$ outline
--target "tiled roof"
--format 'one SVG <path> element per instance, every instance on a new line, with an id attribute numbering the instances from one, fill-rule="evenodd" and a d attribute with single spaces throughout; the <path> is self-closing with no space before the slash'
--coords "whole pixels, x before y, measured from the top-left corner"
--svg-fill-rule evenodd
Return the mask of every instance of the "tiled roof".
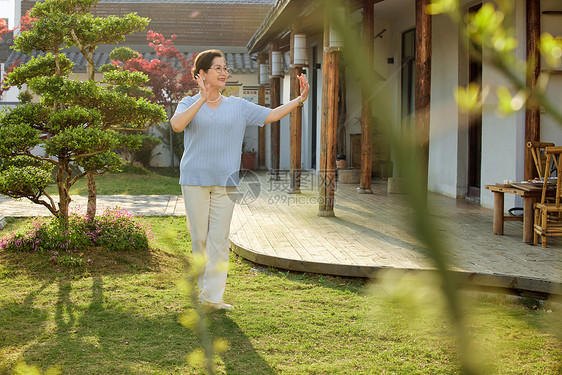
<path id="1" fill-rule="evenodd" d="M 232 67 L 235 73 L 254 73 L 257 71 L 258 63 L 247 54 L 243 53 L 233 53 L 225 52 L 226 61 L 228 66 Z M 86 72 L 86 61 L 82 54 L 76 49 L 70 49 L 65 51 L 69 59 L 76 64 L 74 70 L 76 72 Z M 19 59 L 24 63 L 28 62 L 33 57 L 38 56 L 37 52 L 27 55 L 18 51 L 13 51 L 10 55 L 5 65 L 9 66 Z M 97 67 L 112 62 L 109 58 L 109 51 L 99 50 L 94 53 L 93 59 Z M 154 52 L 146 52 L 141 54 L 144 59 L 149 61 L 158 58 Z M 186 53 L 182 53 L 187 57 L 190 58 L 192 54 L 190 51 Z M 179 63 L 173 60 L 174 66 L 179 67 Z M 202 50 L 193 50 L 194 54 Z"/>
<path id="2" fill-rule="evenodd" d="M 194 0 L 106 0 L 98 3 L 92 10 L 93 16 L 104 17 L 112 15 L 121 16 L 135 12 L 142 17 L 146 17 L 151 20 L 146 30 L 151 30 L 163 34 L 167 39 L 173 34 L 178 35 L 174 45 L 193 46 L 235 46 L 244 47 L 261 23 L 274 2 L 273 0 L 212 0 L 206 1 Z M 141 31 L 127 36 L 125 44 L 134 45 L 147 44 L 146 31 Z M 22 0 L 22 15 L 36 3 L 32 0 Z"/>
<path id="3" fill-rule="evenodd" d="M 275 0 L 100 0 L 99 3 L 127 3 L 131 4 L 146 3 L 160 3 L 183 4 L 212 4 L 221 5 L 225 4 L 256 5 L 273 5 L 275 2 Z"/>

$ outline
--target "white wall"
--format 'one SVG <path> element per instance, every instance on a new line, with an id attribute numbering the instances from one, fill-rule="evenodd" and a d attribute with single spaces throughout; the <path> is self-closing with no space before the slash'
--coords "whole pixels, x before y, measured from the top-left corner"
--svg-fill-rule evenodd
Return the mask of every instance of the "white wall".
<path id="1" fill-rule="evenodd" d="M 397 128 L 402 128 L 402 122 L 400 110 L 401 106 L 401 81 L 402 59 L 401 47 L 402 43 L 402 34 L 415 26 L 415 1 L 411 1 L 409 5 L 400 9 L 400 14 L 394 18 L 380 20 L 377 16 L 377 4 L 375 4 L 375 24 L 386 22 L 388 26 L 388 31 L 383 36 L 389 38 L 389 57 L 394 57 L 394 64 L 388 66 L 389 70 L 389 74 L 385 83 L 384 90 L 381 91 L 381 95 L 385 100 L 381 102 L 381 105 L 373 105 L 373 116 L 378 117 L 380 113 L 388 113 L 390 123 Z M 400 176 L 400 170 L 394 159 L 392 149 L 391 152 L 391 158 L 394 163 L 393 168 L 393 176 Z"/>
<path id="2" fill-rule="evenodd" d="M 457 105 L 453 94 L 458 82 L 458 53 L 459 35 L 457 27 L 448 16 L 444 15 L 433 16 L 432 47 L 432 67 L 430 127 L 428 190 L 455 198 L 460 194 L 457 183 L 457 163 L 459 128 Z"/>
<path id="3" fill-rule="evenodd" d="M 16 18 L 15 9 L 15 0 L 0 0 L 0 18 L 7 18 L 8 20 L 8 28 L 12 29 L 16 26 L 15 22 Z"/>
<path id="4" fill-rule="evenodd" d="M 290 116 L 286 116 L 280 120 L 280 150 L 279 169 L 290 169 Z M 288 74 L 281 79 L 281 96 L 280 94 L 281 101 L 281 105 L 290 101 L 290 75 Z"/>
<path id="5" fill-rule="evenodd" d="M 10 89 L 3 93 L 2 97 L 0 99 L 0 103 L 15 103 L 19 102 L 18 98 L 17 98 L 20 92 L 20 90 L 16 87 L 11 87 Z M 1 73 L 2 78 L 4 77 L 5 73 L 5 64 L 1 64 L 1 69 L 2 75 Z M 21 91 L 25 91 L 27 87 L 27 85 L 23 85 Z"/>
<path id="6" fill-rule="evenodd" d="M 485 185 L 492 185 L 505 180 L 522 181 L 524 171 L 524 111 L 512 115 L 503 117 L 497 114 L 496 110 L 497 102 L 496 89 L 502 85 L 512 89 L 512 84 L 495 68 L 484 62 L 483 67 L 483 85 L 489 87 L 490 93 L 486 100 L 482 118 L 482 150 L 481 173 L 481 193 L 480 204 L 485 207 L 493 208 L 493 194 L 485 189 Z M 511 17 L 506 17 L 505 22 L 514 26 L 519 43 L 515 51 L 516 58 L 521 61 L 525 61 L 525 40 L 526 36 L 525 15 L 525 6 L 524 2 L 517 2 L 515 12 Z M 522 207 L 522 202 L 511 194 L 507 194 L 504 199 L 504 207 L 508 209 L 515 206 Z"/>

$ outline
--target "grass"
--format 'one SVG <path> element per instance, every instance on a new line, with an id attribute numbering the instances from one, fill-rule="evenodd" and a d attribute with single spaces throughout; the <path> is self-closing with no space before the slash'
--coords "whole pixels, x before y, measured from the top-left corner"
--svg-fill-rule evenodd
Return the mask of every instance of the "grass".
<path id="1" fill-rule="evenodd" d="M 0 360 L 0 374 L 8 374 L 19 358 L 44 370 L 57 364 L 65 374 L 196 374 L 201 372 L 187 364 L 186 356 L 200 346 L 198 336 L 178 323 L 179 316 L 191 307 L 188 299 L 179 292 L 175 283 L 184 273 L 182 258 L 190 249 L 184 218 L 149 218 L 158 241 L 149 253 L 108 253 L 98 250 L 93 265 L 71 270 L 59 269 L 45 262 L 39 254 L 0 253 Z M 441 299 L 432 290 L 428 280 L 414 280 L 416 287 L 411 284 L 370 283 L 363 280 L 287 272 L 259 266 L 232 256 L 225 300 L 237 306 L 234 311 L 209 313 L 207 317 L 212 336 L 226 338 L 230 348 L 216 360 L 219 373 L 240 374 L 460 374 L 455 347 L 447 321 L 440 313 Z M 560 311 L 556 304 L 539 304 L 534 300 L 513 299 L 498 295 L 465 293 L 464 298 L 477 359 L 482 362 L 483 373 L 502 374 L 560 374 L 561 346 L 555 328 L 560 326 Z M 12 230 L 23 221 L 12 219 L 2 233 Z"/>
<path id="2" fill-rule="evenodd" d="M 181 195 L 181 189 L 179 183 L 179 170 L 170 168 L 153 168 L 150 174 L 118 173 L 107 173 L 96 177 L 97 194 L 101 195 Z M 70 195 L 88 195 L 86 179 L 82 178 L 75 183 L 71 188 Z M 55 185 L 51 185 L 46 189 L 48 194 L 55 195 L 59 195 Z"/>

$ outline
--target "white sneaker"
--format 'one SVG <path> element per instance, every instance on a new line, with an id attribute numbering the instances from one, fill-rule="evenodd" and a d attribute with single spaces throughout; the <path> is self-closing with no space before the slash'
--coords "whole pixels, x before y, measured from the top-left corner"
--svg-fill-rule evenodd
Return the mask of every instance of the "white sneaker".
<path id="1" fill-rule="evenodd" d="M 215 303 L 207 301 L 201 301 L 201 305 L 205 307 L 207 307 L 219 310 L 231 310 L 235 308 L 231 305 L 223 302 L 217 302 Z"/>

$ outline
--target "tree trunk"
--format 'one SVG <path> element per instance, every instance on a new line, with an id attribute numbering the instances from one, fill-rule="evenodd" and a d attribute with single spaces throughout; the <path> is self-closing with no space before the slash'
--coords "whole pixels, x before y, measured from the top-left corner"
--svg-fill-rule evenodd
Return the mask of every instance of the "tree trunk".
<path id="1" fill-rule="evenodd" d="M 96 214 L 97 204 L 96 206 L 97 200 L 97 187 L 95 181 L 95 173 L 92 171 L 88 171 L 86 175 L 88 190 L 87 214 L 87 220 L 92 223 Z"/>
<path id="2" fill-rule="evenodd" d="M 68 226 L 69 206 L 71 199 L 69 193 L 69 187 L 67 186 L 69 166 L 69 162 L 68 159 L 62 158 L 59 157 L 60 164 L 58 165 L 57 178 L 57 183 L 59 195 L 59 202 L 58 219 L 63 223 L 65 227 Z"/>
<path id="3" fill-rule="evenodd" d="M 97 197 L 97 189 L 95 179 L 95 171 L 86 171 L 87 184 L 88 190 L 87 213 L 86 214 L 87 219 L 89 222 L 93 222 L 96 213 Z M 82 53 L 86 59 L 87 63 L 87 72 L 89 81 L 95 81 L 95 64 L 93 60 L 93 50 L 83 50 Z"/>

